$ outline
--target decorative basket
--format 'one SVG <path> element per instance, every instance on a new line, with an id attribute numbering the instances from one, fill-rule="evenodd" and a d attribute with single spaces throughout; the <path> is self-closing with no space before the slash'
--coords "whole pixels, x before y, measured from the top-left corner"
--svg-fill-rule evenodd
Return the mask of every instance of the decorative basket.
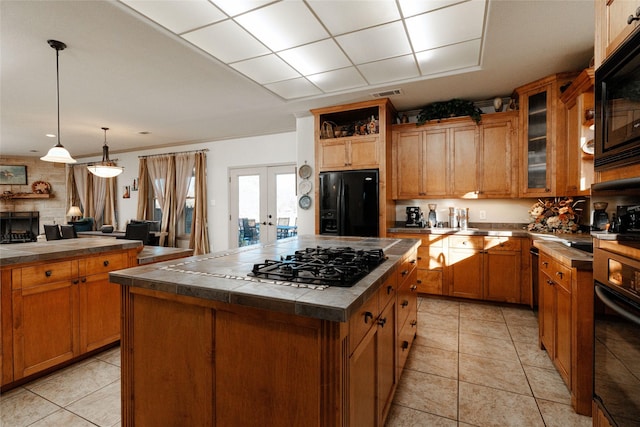
<path id="1" fill-rule="evenodd" d="M 334 132 L 337 128 L 337 127 L 336 123 L 330 121 L 326 121 L 322 123 L 320 131 L 320 135 L 321 139 L 334 138 Z"/>

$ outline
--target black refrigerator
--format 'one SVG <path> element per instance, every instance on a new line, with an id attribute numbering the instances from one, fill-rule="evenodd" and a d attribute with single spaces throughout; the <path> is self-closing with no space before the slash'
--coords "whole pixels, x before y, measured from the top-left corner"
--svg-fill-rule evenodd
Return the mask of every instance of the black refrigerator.
<path id="1" fill-rule="evenodd" d="M 330 235 L 375 237 L 379 236 L 379 191 L 378 170 L 355 170 L 357 171 L 327 172 L 320 173 L 320 234 Z"/>

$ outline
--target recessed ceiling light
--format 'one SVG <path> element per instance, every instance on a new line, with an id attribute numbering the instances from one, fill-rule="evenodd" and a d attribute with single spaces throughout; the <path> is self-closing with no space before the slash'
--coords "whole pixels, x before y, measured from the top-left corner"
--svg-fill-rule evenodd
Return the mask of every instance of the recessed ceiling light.
<path id="1" fill-rule="evenodd" d="M 50 138 L 54 138 L 57 136 L 54 134 L 47 134 L 45 136 Z"/>

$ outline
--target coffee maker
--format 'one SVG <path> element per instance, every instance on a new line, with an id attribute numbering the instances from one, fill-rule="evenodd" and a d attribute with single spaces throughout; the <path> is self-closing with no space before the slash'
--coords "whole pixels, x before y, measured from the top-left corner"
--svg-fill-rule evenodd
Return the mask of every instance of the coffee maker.
<path id="1" fill-rule="evenodd" d="M 423 214 L 420 207 L 407 207 L 406 210 L 406 224 L 405 222 L 406 227 L 424 227 L 424 219 Z"/>

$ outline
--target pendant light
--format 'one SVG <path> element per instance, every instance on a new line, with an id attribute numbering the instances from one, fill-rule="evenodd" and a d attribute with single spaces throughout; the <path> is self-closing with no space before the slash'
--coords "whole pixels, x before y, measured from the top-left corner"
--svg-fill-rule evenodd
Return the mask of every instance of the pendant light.
<path id="1" fill-rule="evenodd" d="M 40 159 L 44 161 L 63 163 L 76 163 L 76 160 L 72 158 L 70 154 L 63 146 L 60 141 L 60 111 L 59 78 L 59 64 L 58 66 L 59 51 L 65 49 L 67 45 L 62 42 L 54 40 L 47 40 L 49 45 L 56 50 L 56 61 L 57 105 L 57 136 L 58 140 L 57 144 L 48 151 L 47 155 Z"/>
<path id="2" fill-rule="evenodd" d="M 87 167 L 90 172 L 99 177 L 108 178 L 114 177 L 122 173 L 124 168 L 116 166 L 114 162 L 110 161 L 109 157 L 107 141 L 106 137 L 106 133 L 109 128 L 103 127 L 104 135 L 103 155 L 101 163 L 91 164 L 87 166 Z"/>

